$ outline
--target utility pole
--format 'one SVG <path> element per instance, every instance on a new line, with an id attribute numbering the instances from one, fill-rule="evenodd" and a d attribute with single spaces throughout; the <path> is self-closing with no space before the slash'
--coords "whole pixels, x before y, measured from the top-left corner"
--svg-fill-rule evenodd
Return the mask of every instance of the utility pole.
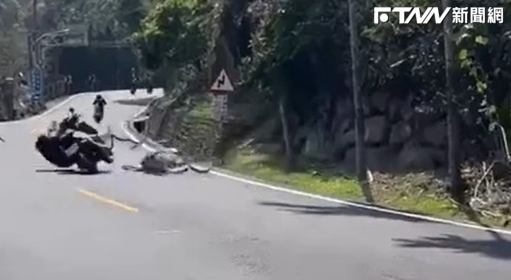
<path id="1" fill-rule="evenodd" d="M 358 26 L 356 16 L 356 9 L 355 5 L 356 0 L 349 0 L 349 17 L 350 39 L 350 44 L 352 73 L 352 88 L 355 116 L 356 142 L 356 160 L 357 176 L 360 183 L 367 181 L 365 150 L 365 145 L 364 141 L 365 131 L 364 115 L 362 103 L 362 98 L 360 93 L 359 74 L 360 67 L 359 66 L 359 45 Z"/>
<path id="2" fill-rule="evenodd" d="M 357 18 L 357 4 L 364 5 L 363 1 L 349 0 L 349 17 L 350 39 L 351 64 L 352 68 L 352 86 L 355 115 L 356 147 L 356 162 L 357 178 L 367 202 L 373 203 L 374 199 L 371 192 L 368 179 L 366 160 L 365 135 L 365 124 L 363 106 L 363 101 L 360 90 L 360 69 L 359 38 Z"/>
<path id="3" fill-rule="evenodd" d="M 33 15 L 34 29 L 37 29 L 37 0 L 33 0 L 32 4 L 33 6 Z"/>
<path id="4" fill-rule="evenodd" d="M 457 108 L 454 96 L 454 82 L 455 68 L 453 59 L 454 51 L 454 43 L 452 34 L 453 28 L 452 14 L 448 13 L 447 17 L 443 21 L 445 66 L 446 83 L 445 87 L 447 99 L 447 112 L 448 116 L 447 123 L 448 153 L 448 165 L 451 196 L 457 201 L 462 202 L 464 190 L 462 186 L 460 170 L 459 169 L 459 157 L 460 153 L 459 146 L 459 134 L 458 130 L 459 126 L 459 121 Z M 448 0 L 442 0 L 443 9 L 450 7 L 452 1 Z"/>
<path id="5" fill-rule="evenodd" d="M 28 35 L 28 46 L 29 64 L 29 68 L 31 72 L 34 67 L 34 63 L 35 65 L 33 54 L 33 44 L 36 36 L 36 32 L 38 28 L 37 15 L 37 0 L 32 0 L 32 7 L 33 11 L 32 16 L 32 23 L 31 30 L 29 30 Z"/>

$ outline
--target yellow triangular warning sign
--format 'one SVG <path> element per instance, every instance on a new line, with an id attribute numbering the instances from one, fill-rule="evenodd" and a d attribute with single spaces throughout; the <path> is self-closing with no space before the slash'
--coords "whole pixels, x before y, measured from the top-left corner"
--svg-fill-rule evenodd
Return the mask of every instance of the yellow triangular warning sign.
<path id="1" fill-rule="evenodd" d="M 216 92 L 230 92 L 234 91 L 233 85 L 232 84 L 225 70 L 223 68 L 220 73 L 220 74 L 211 87 L 210 90 Z"/>

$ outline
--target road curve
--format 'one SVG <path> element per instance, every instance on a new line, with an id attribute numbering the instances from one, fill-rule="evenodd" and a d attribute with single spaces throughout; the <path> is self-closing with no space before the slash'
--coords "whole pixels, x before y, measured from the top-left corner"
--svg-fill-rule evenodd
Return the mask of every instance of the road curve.
<path id="1" fill-rule="evenodd" d="M 141 150 L 130 151 L 126 143 L 116 146 L 116 163 L 112 166 L 103 166 L 104 173 L 92 177 L 57 171 L 34 151 L 34 131 L 44 129 L 50 120 L 60 118 L 71 105 L 90 120 L 93 94 L 74 96 L 67 104 L 41 117 L 0 125 L 0 135 L 6 139 L 6 143 L 0 143 L 0 170 L 3 180 L 0 184 L 0 279 L 11 280 L 231 280 L 249 279 L 336 280 L 342 279 L 357 280 L 478 280 L 482 279 L 505 280 L 511 275 L 511 245 L 509 236 L 449 225 L 418 220 L 355 208 L 263 188 L 210 174 L 189 174 L 158 177 L 122 171 L 120 165 L 137 163 L 145 152 Z M 112 100 L 128 98 L 127 92 L 103 92 L 108 104 L 105 121 L 121 135 L 120 123 L 137 112 L 141 107 L 115 104 Z"/>

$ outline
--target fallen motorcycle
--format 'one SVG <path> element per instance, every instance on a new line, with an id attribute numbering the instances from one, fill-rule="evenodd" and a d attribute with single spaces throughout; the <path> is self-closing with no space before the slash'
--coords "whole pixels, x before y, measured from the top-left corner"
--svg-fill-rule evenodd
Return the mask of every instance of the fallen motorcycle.
<path id="1" fill-rule="evenodd" d="M 98 163 L 102 161 L 109 164 L 113 163 L 113 140 L 111 147 L 107 147 L 104 140 L 98 136 L 98 131 L 83 121 L 70 121 L 70 118 L 66 118 L 59 124 L 53 122 L 47 133 L 39 136 L 35 144 L 36 149 L 46 160 L 60 168 L 68 168 L 76 164 L 79 169 L 88 173 L 98 173 Z M 74 132 L 80 132 L 86 135 L 82 137 L 76 137 Z"/>

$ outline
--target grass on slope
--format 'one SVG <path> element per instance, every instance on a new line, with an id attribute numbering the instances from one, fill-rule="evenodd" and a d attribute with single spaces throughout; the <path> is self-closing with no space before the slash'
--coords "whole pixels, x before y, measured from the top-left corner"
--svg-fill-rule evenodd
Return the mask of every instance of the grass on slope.
<path id="1" fill-rule="evenodd" d="M 241 150 L 231 150 L 228 154 L 226 161 L 222 167 L 230 171 L 246 175 L 260 181 L 277 184 L 286 187 L 310 193 L 353 201 L 365 202 L 365 198 L 360 186 L 357 181 L 351 178 L 323 170 L 308 164 L 301 164 L 300 172 L 284 173 L 282 159 L 261 152 L 255 149 L 245 148 Z M 439 182 L 434 177 L 424 173 L 395 176 L 380 174 L 374 174 L 374 180 L 371 184 L 371 192 L 375 204 L 395 209 L 447 219 L 462 220 L 498 226 L 502 224 L 502 220 L 474 216 L 472 212 L 462 209 L 453 203 L 444 192 Z M 211 118 L 212 110 L 208 103 L 204 103 L 193 110 L 186 119 L 189 127 L 193 127 L 194 131 L 206 129 L 200 120 Z"/>
<path id="2" fill-rule="evenodd" d="M 212 156 L 214 146 L 216 142 L 217 127 L 215 122 L 212 117 L 213 114 L 211 106 L 206 102 L 199 102 L 191 111 L 185 111 L 183 117 L 179 117 L 173 126 L 173 146 L 196 161 L 208 161 Z M 176 112 L 176 115 L 181 114 Z"/>
<path id="3" fill-rule="evenodd" d="M 245 149 L 240 151 L 234 152 L 231 155 L 226 168 L 230 170 L 259 178 L 265 181 L 281 183 L 302 191 L 359 202 L 364 202 L 365 198 L 361 188 L 356 180 L 342 175 L 322 175 L 321 171 L 303 169 L 300 171 L 287 174 L 283 171 L 283 163 L 268 155 L 265 155 L 252 149 Z M 410 187 L 405 189 L 400 186 L 383 186 L 379 185 L 377 189 L 372 187 L 372 194 L 376 203 L 384 206 L 388 206 L 411 212 L 425 213 L 437 216 L 450 217 L 457 214 L 453 205 L 445 199 L 440 198 L 436 195 L 432 193 L 427 193 L 422 189 L 417 189 Z"/>
<path id="4" fill-rule="evenodd" d="M 503 223 L 504 219 L 481 217 L 466 209 L 462 209 L 453 203 L 443 191 L 434 177 L 424 173 L 411 174 L 396 176 L 381 174 L 374 174 L 374 180 L 371 184 L 371 192 L 375 204 L 381 206 L 413 213 L 454 220 L 461 220 L 474 223 L 500 227 Z M 310 193 L 357 202 L 366 202 L 365 197 L 360 186 L 356 180 L 342 175 L 324 175 L 320 170 L 306 169 L 301 169 L 302 171 L 286 174 L 283 170 L 283 163 L 273 157 L 249 148 L 243 150 L 231 151 L 229 158 L 224 168 L 234 172 L 244 174 L 264 182 L 277 184 L 290 188 Z"/>

